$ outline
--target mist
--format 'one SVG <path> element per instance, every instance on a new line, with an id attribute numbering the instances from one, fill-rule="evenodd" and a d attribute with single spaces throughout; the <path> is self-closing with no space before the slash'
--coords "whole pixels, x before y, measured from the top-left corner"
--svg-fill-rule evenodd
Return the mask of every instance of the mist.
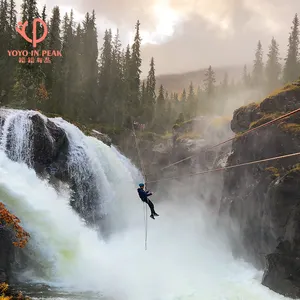
<path id="1" fill-rule="evenodd" d="M 95 10 L 97 17 L 97 24 L 99 40 L 99 49 L 102 45 L 102 39 L 105 29 L 112 28 L 115 33 L 119 27 L 122 44 L 133 43 L 134 25 L 139 18 L 141 25 L 141 33 L 143 41 L 142 50 L 142 57 L 143 61 L 142 70 L 146 76 L 151 57 L 155 57 L 157 64 L 156 71 L 158 75 L 162 74 L 179 73 L 206 68 L 210 64 L 216 67 L 230 65 L 242 65 L 253 61 L 255 47 L 257 40 L 261 40 L 266 51 L 273 35 L 279 43 L 282 58 L 284 58 L 292 19 L 296 11 L 300 12 L 300 3 L 296 0 L 288 0 L 284 2 L 277 0 L 260 0 L 252 1 L 244 0 L 208 1 L 204 0 L 190 1 L 166 1 L 160 0 L 139 2 L 134 0 L 128 1 L 117 0 L 108 2 L 82 1 L 76 0 L 71 2 L 67 0 L 52 1 L 44 0 L 37 0 L 40 10 L 45 3 L 49 15 L 54 5 L 60 5 L 63 15 L 73 9 L 76 22 L 82 21 L 87 11 Z M 16 3 L 19 11 L 21 0 Z"/>

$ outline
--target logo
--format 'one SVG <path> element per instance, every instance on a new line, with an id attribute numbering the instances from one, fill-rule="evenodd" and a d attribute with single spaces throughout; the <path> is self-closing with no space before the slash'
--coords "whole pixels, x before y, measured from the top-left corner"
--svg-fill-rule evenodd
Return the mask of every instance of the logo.
<path id="1" fill-rule="evenodd" d="M 24 50 L 17 50 L 7 50 L 8 56 L 19 57 L 19 63 L 26 63 L 26 62 L 31 64 L 36 62 L 39 63 L 51 63 L 50 57 L 54 56 L 55 57 L 62 57 L 61 51 L 52 49 L 51 50 L 47 49 L 39 50 L 30 50 L 32 51 Z M 23 23 L 19 21 L 16 27 L 16 30 L 27 42 L 32 44 L 35 49 L 38 44 L 44 41 L 48 34 L 48 29 L 46 24 L 43 20 L 39 18 L 33 19 L 32 34 L 32 38 L 27 36 L 26 29 L 28 25 L 28 20 Z M 37 34 L 39 33 L 37 24 L 39 23 L 43 29 L 43 33 L 41 37 L 38 37 Z"/>
<path id="2" fill-rule="evenodd" d="M 23 25 L 20 21 L 16 27 L 16 30 L 27 42 L 32 43 L 34 48 L 36 48 L 37 44 L 43 41 L 46 37 L 48 33 L 48 29 L 46 24 L 42 19 L 38 18 L 37 18 L 33 20 L 33 29 L 32 33 L 33 35 L 31 40 L 27 35 L 25 30 L 28 25 L 28 21 L 26 21 Z M 41 37 L 37 39 L 37 23 L 38 23 L 42 24 L 43 28 L 44 31 L 42 36 Z M 21 26 L 21 29 L 18 27 Z"/>

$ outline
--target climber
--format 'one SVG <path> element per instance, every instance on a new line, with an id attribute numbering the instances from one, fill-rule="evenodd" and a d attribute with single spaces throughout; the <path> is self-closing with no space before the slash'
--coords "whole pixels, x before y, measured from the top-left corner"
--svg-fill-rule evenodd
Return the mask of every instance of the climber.
<path id="1" fill-rule="evenodd" d="M 153 219 L 155 219 L 154 216 L 159 216 L 155 211 L 154 205 L 148 198 L 148 196 L 150 196 L 153 194 L 148 191 L 144 191 L 144 185 L 145 184 L 141 183 L 139 184 L 139 188 L 137 189 L 139 196 L 143 202 L 147 203 L 151 211 L 151 213 L 150 217 Z"/>

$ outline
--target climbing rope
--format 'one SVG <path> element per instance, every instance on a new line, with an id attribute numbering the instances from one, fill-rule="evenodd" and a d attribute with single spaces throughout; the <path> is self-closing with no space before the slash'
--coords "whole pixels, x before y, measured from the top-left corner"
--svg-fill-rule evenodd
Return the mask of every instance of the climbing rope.
<path id="1" fill-rule="evenodd" d="M 288 117 L 300 111 L 300 108 L 297 109 L 284 115 L 283 115 L 270 121 L 259 126 L 251 129 L 238 136 L 239 137 L 243 136 L 249 133 L 259 129 L 266 126 L 271 125 L 271 124 Z M 228 139 L 215 145 L 208 148 L 203 151 L 205 153 L 210 150 L 217 147 L 222 145 L 228 142 L 232 141 L 238 137 L 236 135 L 235 137 Z M 162 168 L 160 169 L 163 170 L 175 165 L 192 158 L 198 154 L 195 154 L 180 160 Z"/>
<path id="2" fill-rule="evenodd" d="M 243 163 L 230 166 L 228 166 L 221 168 L 210 169 L 205 171 L 201 171 L 201 172 L 187 174 L 183 176 L 170 177 L 162 178 L 158 180 L 153 181 L 149 181 L 149 183 L 159 182 L 164 180 L 168 180 L 177 179 L 187 176 L 188 177 L 214 172 L 221 171 L 229 169 L 237 168 L 238 167 L 256 164 L 269 161 L 286 158 L 300 155 L 300 152 L 296 152 L 298 153 L 293 153 L 275 157 L 259 160 Z"/>
<path id="3" fill-rule="evenodd" d="M 189 177 L 215 172 L 231 169 L 243 166 L 251 165 L 285 158 L 292 157 L 300 155 L 300 152 L 283 155 L 255 161 L 248 162 L 220 168 L 211 169 L 195 173 L 192 173 L 181 176 L 170 177 L 162 178 L 157 180 L 149 181 L 147 182 L 146 177 L 145 171 L 138 144 L 133 122 L 132 123 L 132 130 L 135 138 L 135 142 L 140 163 L 143 177 L 145 180 L 145 190 L 146 188 L 146 182 L 151 183 L 159 182 L 165 180 L 179 179 L 183 177 Z M 270 121 L 259 126 L 251 129 L 245 132 L 238 137 L 244 136 L 249 133 L 257 130 L 260 128 L 265 127 L 271 124 L 288 117 L 300 111 L 300 108 L 293 111 L 283 115 Z M 144 203 L 144 212 L 145 234 L 145 250 L 147 250 L 147 233 L 148 229 L 147 218 L 147 205 L 148 204 Z M 197 155 L 192 155 L 171 164 L 160 169 L 163 170 L 196 156 Z M 237 136 L 226 140 L 222 142 L 208 148 L 204 152 L 204 153 L 214 148 L 224 144 L 237 138 Z"/>
<path id="4" fill-rule="evenodd" d="M 135 142 L 138 155 L 139 160 L 140 162 L 142 174 L 145 181 L 145 191 L 146 189 L 146 178 L 145 171 L 143 163 L 141 156 L 136 134 L 133 121 L 132 122 L 132 130 L 135 138 Z M 147 209 L 147 204 L 148 203 L 144 202 L 144 216 L 145 234 L 145 250 L 147 250 L 147 240 L 148 226 Z"/>

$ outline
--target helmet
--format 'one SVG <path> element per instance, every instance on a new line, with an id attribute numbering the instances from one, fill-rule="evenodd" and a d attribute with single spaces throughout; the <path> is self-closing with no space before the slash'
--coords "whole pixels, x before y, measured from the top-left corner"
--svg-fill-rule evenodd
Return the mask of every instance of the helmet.
<path id="1" fill-rule="evenodd" d="M 139 186 L 140 187 L 144 187 L 144 183 L 140 183 Z"/>

